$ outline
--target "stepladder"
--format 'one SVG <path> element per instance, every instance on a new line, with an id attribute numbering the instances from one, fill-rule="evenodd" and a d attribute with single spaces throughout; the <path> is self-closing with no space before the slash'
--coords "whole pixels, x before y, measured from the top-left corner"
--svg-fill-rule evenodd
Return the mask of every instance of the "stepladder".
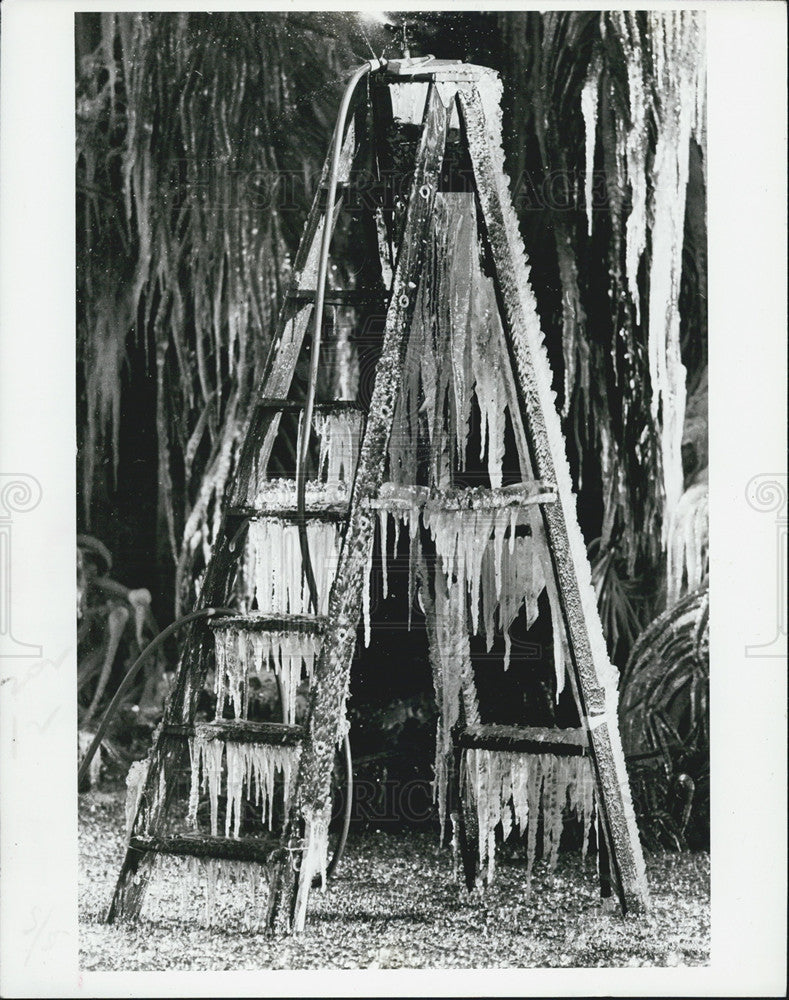
<path id="1" fill-rule="evenodd" d="M 181 857 L 212 883 L 224 868 L 249 870 L 252 885 L 266 884 L 259 923 L 273 933 L 305 929 L 310 892 L 327 867 L 333 759 L 347 732 L 346 708 L 354 650 L 370 631 L 369 587 L 374 554 L 385 572 L 389 537 L 408 536 L 409 580 L 423 614 L 438 714 L 434 786 L 442 834 L 449 823 L 468 887 L 494 877 L 497 841 L 511 834 L 526 837 L 530 872 L 538 838 L 553 861 L 567 814 L 596 829 L 602 890 L 627 911 L 646 907 L 648 894 L 616 717 L 617 672 L 608 659 L 580 528 L 543 336 L 503 163 L 499 77 L 484 67 L 427 59 L 372 66 L 353 96 L 347 128 L 338 127 L 294 263 L 256 409 L 248 426 L 198 603 L 205 615 L 193 621 L 182 650 L 177 681 L 129 817 L 129 841 L 108 917 L 138 918 L 159 858 Z M 522 658 L 512 627 L 530 628 L 542 613 L 550 618 L 554 694 L 569 689 L 577 720 L 564 728 L 493 719 L 482 694 Z M 273 679 L 278 686 L 282 720 L 265 719 L 256 709 L 257 693 Z"/>

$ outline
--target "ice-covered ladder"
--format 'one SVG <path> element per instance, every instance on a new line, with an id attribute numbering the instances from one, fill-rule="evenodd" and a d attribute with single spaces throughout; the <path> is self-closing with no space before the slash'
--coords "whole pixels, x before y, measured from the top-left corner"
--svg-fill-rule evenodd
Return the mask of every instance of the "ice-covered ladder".
<path id="1" fill-rule="evenodd" d="M 176 687 L 155 745 L 108 919 L 137 917 L 156 854 L 177 854 L 267 864 L 269 888 L 266 924 L 271 931 L 303 929 L 310 889 L 325 860 L 331 767 L 345 724 L 345 704 L 378 518 L 404 509 L 413 524 L 421 518 L 438 540 L 442 514 L 462 511 L 495 540 L 492 545 L 514 550 L 515 533 L 530 532 L 546 557 L 545 586 L 553 594 L 568 653 L 568 672 L 582 723 L 578 730 L 542 730 L 481 724 L 468 645 L 469 609 L 458 572 L 431 573 L 418 551 L 415 570 L 427 621 L 431 659 L 441 715 L 437 764 L 451 786 L 450 804 L 469 886 L 477 879 L 478 858 L 472 844 L 477 819 L 468 772 L 492 760 L 513 760 L 513 775 L 525 762 L 580 757 L 589 763 L 596 793 L 603 892 L 615 892 L 624 910 L 644 907 L 648 893 L 616 719 L 616 674 L 607 656 L 575 505 L 554 394 L 519 230 L 503 168 L 498 76 L 486 68 L 435 60 L 390 63 L 371 88 L 372 110 L 361 107 L 344 138 L 338 209 L 328 221 L 323 207 L 328 162 L 302 238 L 262 390 L 223 519 L 223 529 L 203 583 L 201 606 L 227 604 L 241 562 L 256 579 L 257 609 L 195 625 L 183 651 Z M 472 200 L 476 204 L 481 258 L 493 291 L 494 339 L 488 346 L 510 411 L 523 481 L 487 490 L 453 489 L 446 453 L 436 454 L 427 484 L 392 475 L 392 438 L 397 408 L 402 410 L 408 348 L 430 301 L 421 289 L 435 237 L 436 216 L 453 184 L 453 166 L 470 167 Z M 363 214 L 368 254 L 377 264 L 367 290 L 333 291 L 326 303 L 345 306 L 377 301 L 385 319 L 364 432 L 357 407 L 328 403 L 315 427 L 335 439 L 323 447 L 335 456 L 342 437 L 346 459 L 326 483 L 318 475 L 308 492 L 310 546 L 320 597 L 319 614 L 309 613 L 295 536 L 294 485 L 266 478 L 283 413 L 299 407 L 296 371 L 312 309 L 318 249 L 324 224 L 335 225 L 344 200 Z M 315 658 L 309 708 L 304 725 L 252 723 L 244 719 L 248 678 L 276 648 L 280 674 L 289 663 L 289 691 L 293 692 L 303 661 Z M 228 815 L 223 838 L 214 815 L 211 835 L 165 833 L 175 774 L 189 744 L 198 788 L 202 769 L 215 791 L 223 776 L 221 747 L 226 747 Z M 287 819 L 277 843 L 238 836 L 238 799 L 251 785 L 255 753 L 230 749 L 241 743 L 264 748 L 259 757 L 285 774 Z M 196 701 L 215 660 L 220 702 L 215 723 L 195 724 Z M 401 174 L 409 157 L 410 193 L 400 204 L 386 204 L 383 163 Z M 368 182 L 354 202 L 353 177 L 361 162 Z M 222 701 L 229 700 L 237 719 L 222 718 Z M 313 637 L 290 645 L 293 634 Z M 257 567 L 248 568 L 252 548 Z"/>

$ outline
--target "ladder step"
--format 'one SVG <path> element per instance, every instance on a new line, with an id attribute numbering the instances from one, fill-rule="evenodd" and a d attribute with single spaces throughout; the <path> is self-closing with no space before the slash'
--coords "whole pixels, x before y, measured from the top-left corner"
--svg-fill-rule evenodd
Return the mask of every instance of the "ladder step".
<path id="1" fill-rule="evenodd" d="M 358 412 L 366 412 L 364 405 L 360 402 L 349 400 L 339 400 L 328 402 L 316 402 L 313 409 L 315 413 L 324 414 L 329 414 L 360 411 Z M 287 411 L 303 411 L 305 402 L 286 399 L 261 398 L 256 405 L 260 409 Z"/>
<path id="2" fill-rule="evenodd" d="M 536 480 L 530 482 L 494 489 L 479 487 L 462 488 L 450 490 L 436 490 L 421 486 L 402 486 L 391 483 L 384 483 L 377 496 L 366 501 L 367 508 L 390 511 L 409 510 L 416 508 L 440 511 L 484 510 L 493 512 L 501 509 L 556 502 L 555 486 Z"/>
<path id="3" fill-rule="evenodd" d="M 215 617 L 209 621 L 209 627 L 217 631 L 222 631 L 226 629 L 243 629 L 249 631 L 322 634 L 325 630 L 328 620 L 325 616 L 307 615 L 275 615 L 259 612 L 250 612 L 231 616 Z"/>
<path id="4" fill-rule="evenodd" d="M 159 854 L 233 861 L 252 862 L 266 865 L 272 853 L 279 848 L 279 841 L 274 836 L 237 839 L 227 837 L 192 835 L 178 836 L 133 836 L 128 843 L 131 851 L 151 852 Z"/>
<path id="5" fill-rule="evenodd" d="M 238 520 L 262 520 L 268 518 L 295 522 L 299 516 L 296 508 L 238 506 L 227 509 L 226 516 L 229 522 L 234 518 L 237 524 L 229 524 L 230 534 L 234 533 L 237 526 Z M 329 522 L 344 522 L 347 517 L 347 504 L 319 508 L 308 508 L 305 512 L 305 519 Z"/>
<path id="6" fill-rule="evenodd" d="M 301 726 L 287 725 L 282 723 L 256 722 L 240 719 L 191 724 L 167 724 L 163 726 L 163 735 L 184 739 L 195 736 L 211 739 L 220 739 L 226 742 L 243 743 L 252 743 L 276 746 L 296 746 L 302 741 L 304 733 Z"/>
<path id="7" fill-rule="evenodd" d="M 467 727 L 456 735 L 456 742 L 459 747 L 466 749 L 475 748 L 537 754 L 553 754 L 559 756 L 584 755 L 588 753 L 588 743 L 585 731 L 581 728 L 564 729 L 541 727 L 524 727 L 488 724 Z"/>
<path id="8" fill-rule="evenodd" d="M 324 306 L 350 307 L 378 303 L 382 303 L 386 297 L 384 291 L 373 291 L 361 289 L 351 289 L 331 290 L 327 289 L 324 296 Z M 294 289 L 287 294 L 288 301 L 298 304 L 314 304 L 316 299 L 316 289 Z"/>

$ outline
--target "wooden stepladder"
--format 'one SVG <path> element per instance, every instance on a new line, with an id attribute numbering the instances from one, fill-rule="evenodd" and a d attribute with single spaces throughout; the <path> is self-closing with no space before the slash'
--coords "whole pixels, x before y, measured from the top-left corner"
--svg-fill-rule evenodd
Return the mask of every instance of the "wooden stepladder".
<path id="1" fill-rule="evenodd" d="M 200 599 L 200 608 L 237 608 L 195 619 L 183 650 L 177 683 L 155 742 L 108 919 L 138 917 L 156 856 L 175 855 L 261 867 L 269 886 L 265 923 L 270 932 L 303 930 L 310 889 L 326 864 L 331 775 L 336 747 L 346 732 L 345 707 L 359 622 L 369 614 L 366 597 L 377 523 L 385 555 L 387 518 L 408 524 L 413 575 L 424 613 L 440 717 L 436 761 L 440 813 L 451 813 L 467 883 L 474 886 L 486 855 L 491 875 L 497 823 L 536 835 L 539 812 L 552 788 L 554 827 L 567 803 L 596 812 L 603 893 L 616 895 L 624 911 L 643 909 L 649 899 L 616 718 L 616 673 L 607 654 L 580 529 L 548 363 L 519 230 L 502 165 L 499 77 L 484 67 L 428 59 L 407 60 L 378 69 L 338 144 L 336 204 L 331 189 L 330 156 L 302 238 L 254 418 L 249 426 Z M 519 613 L 533 620 L 538 593 L 550 597 L 557 684 L 568 676 L 580 719 L 574 730 L 498 725 L 481 718 L 470 636 L 503 636 L 510 659 L 508 629 Z M 321 442 L 301 510 L 294 481 L 273 471 L 280 439 L 294 436 L 305 399 L 299 368 L 317 295 L 324 227 L 341 234 L 346 213 L 358 227 L 346 251 L 360 259 L 355 286 L 327 290 L 324 304 L 352 314 L 373 344 L 372 391 L 367 401 L 354 340 L 337 336 L 322 374 L 324 398 L 299 434 L 315 432 Z M 285 711 L 282 723 L 252 719 L 254 682 L 268 672 L 278 676 Z M 488 484 L 464 486 L 470 409 L 481 414 Z M 192 779 L 188 832 L 172 832 L 175 776 L 188 758 Z M 281 795 L 277 835 L 247 830 L 243 802 L 255 798 L 271 819 L 275 795 Z M 303 578 L 298 524 L 306 525 L 318 603 Z M 217 700 L 213 721 L 197 721 L 198 700 L 212 672 Z M 197 828 L 202 785 L 210 799 L 210 832 Z M 309 678 L 307 716 L 297 719 L 296 695 Z M 506 813 L 499 815 L 485 798 L 495 782 Z M 224 836 L 219 830 L 219 801 L 225 789 Z M 558 836 L 545 820 L 544 836 L 558 848 Z"/>

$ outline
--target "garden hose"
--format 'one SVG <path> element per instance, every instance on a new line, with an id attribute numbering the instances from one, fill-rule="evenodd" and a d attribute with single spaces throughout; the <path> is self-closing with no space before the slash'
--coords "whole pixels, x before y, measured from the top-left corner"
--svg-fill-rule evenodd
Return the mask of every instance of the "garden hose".
<path id="1" fill-rule="evenodd" d="M 125 695 L 143 663 L 152 652 L 161 645 L 164 640 L 183 625 L 200 618 L 235 614 L 234 609 L 209 607 L 192 612 L 178 619 L 169 625 L 150 642 L 140 654 L 125 675 L 104 714 L 93 739 L 79 766 L 78 775 L 78 789 L 87 774 L 91 762 L 109 726 L 111 720 L 124 695 Z"/>
<path id="2" fill-rule="evenodd" d="M 332 144 L 332 153 L 324 214 L 324 221 L 318 265 L 313 318 L 313 336 L 308 383 L 300 435 L 296 471 L 296 514 L 303 569 L 315 615 L 319 614 L 319 604 L 316 581 L 310 555 L 306 527 L 306 465 L 308 457 L 310 434 L 315 400 L 320 352 L 328 259 L 333 227 L 332 222 L 345 125 L 352 97 L 360 81 L 370 73 L 378 71 L 386 66 L 386 59 L 373 59 L 365 63 L 354 72 L 346 87 L 338 114 Z"/>

